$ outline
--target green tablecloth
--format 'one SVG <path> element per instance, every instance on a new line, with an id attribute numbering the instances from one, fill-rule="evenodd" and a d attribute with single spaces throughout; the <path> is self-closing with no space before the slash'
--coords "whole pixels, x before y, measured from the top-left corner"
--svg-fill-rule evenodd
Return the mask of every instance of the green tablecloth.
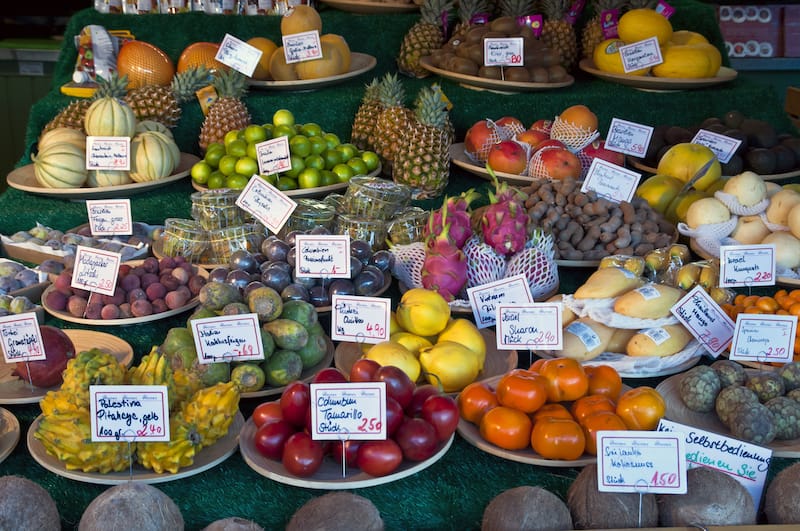
<path id="1" fill-rule="evenodd" d="M 597 112 L 604 132 L 613 116 L 649 124 L 668 123 L 687 125 L 735 107 L 780 126 L 788 124 L 776 96 L 769 87 L 739 80 L 710 89 L 672 93 L 643 92 L 576 74 L 577 82 L 567 89 L 510 95 L 471 90 L 445 80 L 441 85 L 454 106 L 452 114 L 459 140 L 475 120 L 513 114 L 528 122 L 553 116 L 571 104 L 584 103 Z M 562 497 L 578 471 L 573 468 L 550 468 L 520 464 L 484 453 L 457 436 L 450 451 L 432 467 L 400 481 L 357 491 L 375 502 L 390 529 L 478 529 L 484 507 L 494 495 L 517 485 L 542 485 Z M 337 86 L 310 92 L 251 91 L 247 103 L 256 122 L 268 121 L 277 108 L 293 109 L 299 121 L 315 121 L 346 139 L 366 81 L 396 68 L 393 59 L 403 35 L 418 15 L 356 15 L 323 8 L 323 32 L 344 34 L 353 50 L 375 55 L 379 65 L 371 72 Z M 208 16 L 202 14 L 129 16 L 101 15 L 89 9 L 77 13 L 70 21 L 54 79 L 53 91 L 34 106 L 28 126 L 26 147 L 19 164 L 28 164 L 40 130 L 70 99 L 60 94 L 58 88 L 70 79 L 76 53 L 71 37 L 87 24 L 99 24 L 111 29 L 130 29 L 140 39 L 156 44 L 175 60 L 186 45 L 195 41 L 220 41 L 227 32 L 243 40 L 258 35 L 278 39 L 278 18 L 266 17 Z M 249 468 L 237 452 L 221 465 L 195 476 L 158 485 L 180 505 L 189 529 L 200 529 L 217 518 L 238 516 L 255 520 L 268 529 L 281 528 L 297 508 L 322 492 L 289 486 L 266 479 Z M 0 473 L 25 475 L 45 487 L 57 501 L 65 529 L 75 528 L 83 510 L 105 487 L 66 479 L 42 469 L 28 453 L 24 434 L 39 412 L 37 405 L 8 405 L 22 423 L 22 440 L 9 458 L 0 465 Z M 0 195 L 0 234 L 30 229 L 37 221 L 64 230 L 87 221 L 84 203 L 38 196 L 11 189 Z M 167 217 L 189 217 L 191 185 L 187 180 L 131 197 L 134 220 L 159 224 Z M 138 358 L 162 341 L 170 327 L 182 325 L 186 315 L 148 324 L 106 329 L 131 343 Z M 687 0 L 671 2 L 679 10 L 672 20 L 677 28 L 695 29 L 709 36 L 718 46 L 721 42 L 712 7 Z M 196 140 L 202 118 L 198 104 L 188 104 L 175 134 L 182 151 L 197 153 Z M 473 186 L 485 189 L 486 181 L 454 169 L 447 192 L 451 194 Z M 561 271 L 561 290 L 573 289 L 588 272 L 579 270 Z M 437 79 L 406 80 L 409 99 L 421 87 Z M 247 417 L 259 400 L 243 401 L 242 410 Z M 48 323 L 71 329 L 82 326 L 48 318 Z M 791 461 L 773 460 L 772 474 Z M 628 385 L 656 385 L 657 381 L 633 380 Z M 527 365 L 529 355 L 524 351 L 520 364 Z"/>

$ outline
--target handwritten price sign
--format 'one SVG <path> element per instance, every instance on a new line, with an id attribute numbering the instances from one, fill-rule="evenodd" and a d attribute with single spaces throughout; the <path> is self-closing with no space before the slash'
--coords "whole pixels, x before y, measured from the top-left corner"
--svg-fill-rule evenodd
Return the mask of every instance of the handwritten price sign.
<path id="1" fill-rule="evenodd" d="M 389 328 L 391 309 L 391 299 L 371 297 L 334 295 L 332 299 L 332 322 L 331 339 L 338 341 L 344 341 L 364 343 L 378 343 L 389 339 Z"/>
<path id="2" fill-rule="evenodd" d="M 682 494 L 687 492 L 685 451 L 682 434 L 666 432 L 662 433 L 646 431 L 602 431 L 597 433 L 598 459 L 598 491 L 605 492 L 663 493 Z"/>
<path id="3" fill-rule="evenodd" d="M 360 383 L 310 383 L 311 405 L 311 434 L 313 440 L 381 440 L 386 438 L 386 382 L 362 382 Z"/>
<path id="4" fill-rule="evenodd" d="M 246 76 L 251 77 L 262 55 L 262 51 L 255 47 L 229 34 L 226 34 L 216 54 L 215 59 L 241 73 Z"/>
<path id="5" fill-rule="evenodd" d="M 797 326 L 797 316 L 789 315 L 756 315 L 738 314 L 731 348 L 730 359 L 739 361 L 788 363 L 793 360 L 795 334 Z"/>
<path id="6" fill-rule="evenodd" d="M 511 38 L 486 38 L 483 40 L 484 44 L 484 66 L 524 66 L 523 51 L 523 38 L 519 37 Z"/>
<path id="7" fill-rule="evenodd" d="M 645 158 L 654 129 L 653 127 L 623 120 L 617 118 L 613 118 L 605 141 L 605 147 L 610 150 L 641 158 Z"/>
<path id="8" fill-rule="evenodd" d="M 776 265 L 775 256 L 776 246 L 772 244 L 765 244 L 761 245 L 733 245 L 720 247 L 720 287 L 737 287 L 770 286 L 775 285 L 776 275 Z"/>
<path id="9" fill-rule="evenodd" d="M 47 359 L 45 353 L 38 323 L 35 313 L 25 313 L 5 316 L 0 318 L 0 343 L 6 363 L 43 360 Z"/>
<path id="10" fill-rule="evenodd" d="M 287 64 L 322 58 L 322 53 L 318 31 L 315 30 L 311 31 L 282 36 L 285 59 Z"/>
<path id="11" fill-rule="evenodd" d="M 619 47 L 619 53 L 622 60 L 624 73 L 628 73 L 637 70 L 654 66 L 662 63 L 663 59 L 658 41 L 655 37 Z"/>
<path id="12" fill-rule="evenodd" d="M 350 235 L 297 235 L 295 245 L 297 251 L 295 273 L 296 277 L 327 278 L 349 278 L 351 273 L 350 266 Z"/>
<path id="13" fill-rule="evenodd" d="M 743 140 L 733 138 L 728 136 L 703 129 L 700 129 L 691 141 L 691 143 L 704 145 L 713 151 L 720 163 L 727 163 L 735 153 L 741 144 Z"/>
<path id="14" fill-rule="evenodd" d="M 501 304 L 530 303 L 534 302 L 526 276 L 520 274 L 493 282 L 467 289 L 468 297 L 470 301 L 478 328 L 485 328 L 496 324 L 497 307 Z"/>
<path id="15" fill-rule="evenodd" d="M 121 260 L 121 254 L 82 246 L 77 246 L 76 255 L 71 283 L 71 287 L 95 292 L 106 295 L 113 295 L 116 287 L 116 281 Z"/>
<path id="16" fill-rule="evenodd" d="M 86 144 L 86 170 L 103 170 L 126 171 L 130 170 L 130 138 L 126 137 L 112 137 L 88 136 Z"/>
<path id="17" fill-rule="evenodd" d="M 700 286 L 696 286 L 689 293 L 676 303 L 671 312 L 715 358 L 726 348 L 733 338 L 734 322 L 726 315 L 715 301 Z"/>
<path id="18" fill-rule="evenodd" d="M 115 386 L 93 385 L 89 387 L 90 401 L 91 440 L 97 442 L 146 441 L 150 442 L 161 441 L 168 442 L 170 438 L 169 423 L 168 393 L 166 386 L 145 386 L 123 385 Z"/>
<path id="19" fill-rule="evenodd" d="M 132 235 L 133 227 L 131 213 L 130 199 L 121 199 L 119 200 L 87 200 L 86 205 L 91 234 L 95 235 Z"/>
<path id="20" fill-rule="evenodd" d="M 593 158 L 581 189 L 582 193 L 592 190 L 598 195 L 616 203 L 624 201 L 631 201 L 642 174 L 640 174 L 599 158 Z"/>
<path id="21" fill-rule="evenodd" d="M 560 350 L 563 348 L 562 319 L 563 308 L 561 303 L 533 303 L 529 304 L 499 304 L 497 310 L 497 349 L 514 350 L 524 346 L 530 349 Z"/>
<path id="22" fill-rule="evenodd" d="M 248 212 L 275 234 L 279 232 L 298 204 L 292 200 L 275 187 L 265 181 L 259 175 L 253 175 L 237 199 L 236 205 Z"/>
<path id="23" fill-rule="evenodd" d="M 280 137 L 272 139 L 259 143 L 255 146 L 259 171 L 263 175 L 270 175 L 290 170 L 291 166 L 290 149 L 287 136 L 280 136 Z"/>
<path id="24" fill-rule="evenodd" d="M 264 354 L 260 326 L 257 313 L 249 314 L 192 319 L 191 324 L 199 363 L 204 364 L 226 361 L 264 360 Z"/>

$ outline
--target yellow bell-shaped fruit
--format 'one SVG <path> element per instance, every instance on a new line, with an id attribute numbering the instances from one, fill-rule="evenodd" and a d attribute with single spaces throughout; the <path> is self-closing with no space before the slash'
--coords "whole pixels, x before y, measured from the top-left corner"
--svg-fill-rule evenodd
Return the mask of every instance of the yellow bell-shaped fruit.
<path id="1" fill-rule="evenodd" d="M 421 370 L 420 364 L 415 355 L 406 348 L 402 344 L 390 341 L 385 341 L 373 345 L 363 357 L 374 360 L 382 366 L 395 366 L 399 368 L 408 375 L 412 382 L 416 382 L 419 377 Z"/>
<path id="2" fill-rule="evenodd" d="M 409 332 L 402 331 L 390 335 L 390 341 L 403 345 L 417 358 L 421 349 L 432 346 L 433 344 L 429 339 L 421 336 L 418 336 Z"/>
<path id="3" fill-rule="evenodd" d="M 477 326 L 470 320 L 463 318 L 450 319 L 445 329 L 439 335 L 436 343 L 444 341 L 453 341 L 461 344 L 465 346 L 475 353 L 478 357 L 480 369 L 482 369 L 484 365 L 486 354 L 486 343 L 484 338 Z"/>
<path id="4" fill-rule="evenodd" d="M 420 353 L 420 362 L 428 380 L 432 384 L 441 386 L 444 392 L 457 392 L 476 379 L 481 369 L 477 355 L 468 348 L 461 344 L 453 341 L 440 341 L 431 347 L 422 349 Z"/>
<path id="5" fill-rule="evenodd" d="M 420 336 L 434 336 L 440 333 L 446 326 L 450 318 L 450 308 L 446 300 L 436 292 L 423 288 L 411 288 L 402 295 L 395 313 L 398 323 L 404 330 Z"/>

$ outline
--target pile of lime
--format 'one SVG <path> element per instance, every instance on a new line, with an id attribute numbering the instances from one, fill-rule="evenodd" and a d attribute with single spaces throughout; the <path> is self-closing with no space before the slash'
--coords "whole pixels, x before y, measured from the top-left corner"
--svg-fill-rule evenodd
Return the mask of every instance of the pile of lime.
<path id="1" fill-rule="evenodd" d="M 362 151 L 350 143 L 343 143 L 335 133 L 325 132 L 319 124 L 312 122 L 297 124 L 292 111 L 280 109 L 274 113 L 272 122 L 261 125 L 250 125 L 243 129 L 230 131 L 225 135 L 223 144 L 215 143 L 209 145 L 203 158 L 192 166 L 190 173 L 194 182 L 210 189 L 226 188 L 242 190 L 255 173 L 282 191 L 314 188 L 348 182 L 352 176 L 367 175 L 379 169 L 380 162 L 376 152 Z M 259 173 L 256 144 L 283 136 L 288 137 L 291 169 L 281 173 L 266 175 Z"/>

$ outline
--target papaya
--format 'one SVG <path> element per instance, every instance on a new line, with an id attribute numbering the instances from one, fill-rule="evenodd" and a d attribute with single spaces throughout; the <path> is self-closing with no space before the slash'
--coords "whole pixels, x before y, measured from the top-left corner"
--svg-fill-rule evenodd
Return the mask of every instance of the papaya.
<path id="1" fill-rule="evenodd" d="M 249 294 L 247 302 L 250 311 L 258 315 L 259 321 L 264 322 L 269 322 L 279 317 L 283 310 L 283 302 L 279 293 L 274 289 L 268 286 L 264 286 L 255 289 Z"/>
<path id="2" fill-rule="evenodd" d="M 309 302 L 301 300 L 288 300 L 283 303 L 283 308 L 280 317 L 292 320 L 298 322 L 308 329 L 318 322 L 318 314 L 316 308 Z"/>
<path id="3" fill-rule="evenodd" d="M 290 319 L 279 318 L 263 324 L 262 329 L 267 331 L 272 335 L 276 345 L 282 349 L 296 350 L 305 346 L 309 339 L 309 332 L 303 325 Z"/>
<path id="4" fill-rule="evenodd" d="M 301 358 L 295 351 L 289 350 L 278 350 L 270 359 L 264 362 L 262 366 L 264 369 L 267 383 L 271 386 L 276 387 L 284 386 L 299 378 L 302 373 L 303 366 Z"/>

